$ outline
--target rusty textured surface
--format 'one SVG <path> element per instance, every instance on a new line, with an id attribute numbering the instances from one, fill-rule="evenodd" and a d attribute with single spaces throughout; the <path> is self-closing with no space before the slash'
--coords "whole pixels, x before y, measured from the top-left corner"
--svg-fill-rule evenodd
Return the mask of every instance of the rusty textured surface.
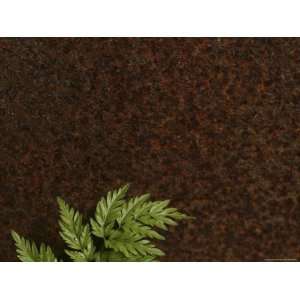
<path id="1" fill-rule="evenodd" d="M 37 241 L 45 241 L 61 251 L 62 243 L 57 233 L 57 211 L 55 196 L 60 195 L 86 213 L 92 211 L 101 194 L 126 182 L 132 182 L 131 193 L 151 192 L 155 198 L 170 198 L 174 206 L 198 218 L 194 221 L 182 224 L 169 232 L 167 240 L 160 245 L 168 254 L 164 259 L 168 261 L 245 261 L 269 258 L 300 258 L 300 175 L 300 39 L 213 39 L 209 38 L 165 39 L 117 39 L 0 39 L 0 131 L 1 137 L 0 160 L 0 261 L 16 260 L 14 245 L 8 232 L 12 228 Z"/>

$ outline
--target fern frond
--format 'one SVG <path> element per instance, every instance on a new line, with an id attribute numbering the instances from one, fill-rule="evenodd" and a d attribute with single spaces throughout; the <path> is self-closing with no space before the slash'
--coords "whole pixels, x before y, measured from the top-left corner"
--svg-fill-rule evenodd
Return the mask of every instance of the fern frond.
<path id="1" fill-rule="evenodd" d="M 153 239 L 164 240 L 165 238 L 160 234 L 156 231 L 152 229 L 152 228 L 134 220 L 131 220 L 123 225 L 123 230 L 126 232 L 132 232 L 137 234 L 143 237 Z"/>
<path id="2" fill-rule="evenodd" d="M 123 201 L 130 185 L 127 184 L 119 189 L 114 191 L 107 194 L 106 198 L 102 197 L 98 203 L 96 208 L 95 219 L 91 219 L 92 232 L 95 236 L 99 237 L 104 238 L 108 235 L 113 228 L 117 219 L 118 219 L 121 213 Z"/>
<path id="3" fill-rule="evenodd" d="M 105 240 L 105 245 L 107 248 L 111 248 L 116 251 L 120 252 L 129 258 L 133 256 L 151 256 L 155 257 L 164 255 L 163 251 L 157 248 L 148 240 L 133 232 L 129 232 L 118 230 L 114 230 L 111 234 L 107 240 Z"/>
<path id="4" fill-rule="evenodd" d="M 119 226 L 123 226 L 121 225 L 127 222 L 126 221 L 133 217 L 135 212 L 137 209 L 139 207 L 144 203 L 150 198 L 150 194 L 144 194 L 144 195 L 132 198 L 127 202 L 123 204 L 120 217 L 117 219 Z"/>
<path id="5" fill-rule="evenodd" d="M 156 232 L 157 231 L 152 230 L 150 226 L 146 226 L 140 222 L 139 222 L 135 220 L 135 215 L 140 207 L 150 198 L 150 194 L 144 194 L 144 195 L 137 197 L 132 198 L 126 203 L 124 203 L 121 213 L 121 215 L 117 220 L 120 228 L 122 227 L 123 230 L 128 232 L 132 232 L 138 234 L 143 237 L 163 240 L 164 238 L 163 236 Z"/>
<path id="6" fill-rule="evenodd" d="M 85 262 L 89 261 L 83 252 L 71 250 L 66 249 L 65 252 L 74 262 Z"/>
<path id="7" fill-rule="evenodd" d="M 21 261 L 26 262 L 56 262 L 57 260 L 52 251 L 50 247 L 42 243 L 39 250 L 38 249 L 35 243 L 25 239 L 25 238 L 21 236 L 16 232 L 11 230 L 11 234 L 15 242 L 15 243 L 17 250 L 18 257 Z"/>
<path id="8" fill-rule="evenodd" d="M 66 243 L 68 248 L 65 251 L 72 261 L 80 262 L 83 261 L 124 261 L 128 262 L 151 261 L 155 261 L 160 256 L 164 255 L 163 251 L 157 248 L 151 241 L 154 239 L 164 240 L 164 236 L 161 233 L 161 229 L 167 230 L 169 226 L 177 225 L 178 221 L 191 218 L 175 209 L 169 207 L 169 200 L 155 201 L 150 201 L 150 194 L 130 198 L 127 202 L 125 198 L 129 185 L 126 185 L 109 193 L 98 202 L 94 218 L 90 218 L 90 224 L 83 223 L 83 216 L 76 210 L 69 205 L 61 198 L 57 198 L 59 209 L 60 218 L 59 222 L 60 230 L 60 235 Z M 50 247 L 42 243 L 39 249 L 35 243 L 25 239 L 13 231 L 11 233 L 16 245 L 18 258 L 22 261 L 57 261 Z M 94 243 L 92 234 L 100 239 Z"/>
<path id="9" fill-rule="evenodd" d="M 52 249 L 48 246 L 43 243 L 40 246 L 40 261 L 43 262 L 56 262 L 57 260 L 53 253 Z"/>
<path id="10" fill-rule="evenodd" d="M 178 221 L 191 218 L 184 214 L 179 212 L 176 208 L 168 208 L 169 200 L 164 200 L 162 201 L 149 201 L 140 206 L 135 212 L 134 219 L 140 222 L 145 225 L 152 227 L 156 227 L 162 229 L 167 230 L 167 225 L 172 226 L 176 226 Z"/>
<path id="11" fill-rule="evenodd" d="M 59 224 L 61 229 L 60 234 L 63 239 L 70 248 L 76 251 L 66 250 L 66 252 L 73 260 L 78 261 L 91 261 L 94 259 L 95 247 L 91 236 L 90 229 L 88 224 L 84 225 L 82 219 L 82 215 L 67 204 L 65 202 L 62 198 L 57 198 L 58 203 L 60 211 L 60 219 Z"/>

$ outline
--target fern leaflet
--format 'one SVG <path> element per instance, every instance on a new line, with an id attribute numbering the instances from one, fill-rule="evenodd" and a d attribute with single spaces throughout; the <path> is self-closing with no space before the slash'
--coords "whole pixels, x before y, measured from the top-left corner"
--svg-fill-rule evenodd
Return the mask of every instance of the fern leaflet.
<path id="1" fill-rule="evenodd" d="M 120 215 L 125 196 L 130 185 L 127 184 L 119 189 L 114 191 L 107 194 L 106 198 L 102 197 L 101 201 L 99 201 L 96 208 L 95 219 L 91 219 L 91 223 L 92 229 L 93 234 L 98 237 L 105 238 L 113 228 L 116 220 Z"/>
<path id="2" fill-rule="evenodd" d="M 22 261 L 25 262 L 56 262 L 57 260 L 52 251 L 50 247 L 42 243 L 40 247 L 40 249 L 38 249 L 35 243 L 25 239 L 25 238 L 21 236 L 16 232 L 11 230 L 11 234 L 15 242 L 17 249 L 18 258 Z"/>
<path id="3" fill-rule="evenodd" d="M 88 224 L 84 225 L 82 221 L 82 215 L 77 211 L 76 211 L 67 204 L 65 202 L 61 197 L 57 199 L 59 205 L 60 213 L 60 219 L 59 224 L 61 229 L 60 234 L 63 239 L 66 243 L 72 250 L 66 250 L 65 252 L 75 261 L 91 261 L 94 259 L 95 247 L 91 236 L 90 229 Z"/>

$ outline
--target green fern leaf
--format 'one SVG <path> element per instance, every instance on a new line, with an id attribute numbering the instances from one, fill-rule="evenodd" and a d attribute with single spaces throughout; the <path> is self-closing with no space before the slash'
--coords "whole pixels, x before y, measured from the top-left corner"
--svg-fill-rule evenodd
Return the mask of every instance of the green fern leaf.
<path id="1" fill-rule="evenodd" d="M 126 204 L 125 202 L 121 211 L 121 214 L 117 221 L 118 221 L 119 226 L 122 226 L 122 224 L 127 223 L 125 222 L 133 217 L 136 210 L 139 207 L 144 203 L 150 198 L 150 194 L 144 194 L 144 195 L 137 197 L 131 198 Z"/>
<path id="2" fill-rule="evenodd" d="M 124 203 L 121 213 L 121 215 L 117 220 L 120 228 L 122 227 L 124 231 L 131 232 L 138 234 L 143 237 L 149 238 L 153 238 L 162 240 L 165 238 L 164 237 L 155 231 L 151 229 L 151 227 L 145 225 L 137 221 L 135 221 L 135 214 L 140 207 L 150 198 L 150 194 L 144 194 L 144 195 L 130 199 L 127 203 Z"/>
<path id="3" fill-rule="evenodd" d="M 42 243 L 40 247 L 40 261 L 43 262 L 52 262 L 57 261 L 57 260 L 54 255 L 50 247 Z"/>
<path id="4" fill-rule="evenodd" d="M 149 238 L 153 239 L 164 240 L 165 238 L 160 234 L 152 229 L 151 228 L 150 226 L 147 226 L 139 222 L 132 220 L 131 221 L 124 224 L 123 229 L 126 232 L 132 232 L 137 234 L 143 237 L 144 238 Z"/>
<path id="5" fill-rule="evenodd" d="M 75 251 L 66 249 L 65 251 L 68 256 L 75 262 L 86 262 L 88 261 L 84 253 L 79 251 Z"/>
<path id="6" fill-rule="evenodd" d="M 107 236 L 113 228 L 117 219 L 118 219 L 121 213 L 123 201 L 130 185 L 126 185 L 121 188 L 107 194 L 106 198 L 102 197 L 101 201 L 99 201 L 96 208 L 95 219 L 91 219 L 92 232 L 96 237 L 106 238 Z"/>
<path id="7" fill-rule="evenodd" d="M 62 198 L 57 199 L 59 205 L 60 213 L 60 219 L 59 224 L 61 229 L 60 234 L 63 239 L 66 243 L 71 249 L 77 251 L 66 250 L 66 252 L 73 260 L 78 261 L 91 261 L 94 259 L 95 247 L 91 235 L 89 225 L 84 225 L 82 219 L 82 215 L 77 211 L 76 211 L 67 204 L 66 204 Z"/>
<path id="8" fill-rule="evenodd" d="M 150 241 L 156 239 L 163 240 L 164 236 L 156 230 L 160 229 L 167 230 L 169 226 L 177 225 L 177 222 L 183 219 L 191 219 L 186 215 L 181 213 L 175 208 L 169 208 L 169 200 L 157 201 L 150 201 L 150 195 L 146 194 L 136 197 L 130 198 L 127 202 L 125 198 L 129 185 L 125 185 L 119 189 L 110 192 L 98 202 L 94 218 L 91 218 L 90 224 L 84 224 L 82 215 L 60 198 L 57 199 L 59 207 L 60 217 L 59 223 L 61 236 L 66 243 L 68 247 L 65 251 L 72 261 L 80 262 L 85 261 L 124 261 L 128 262 L 151 261 L 155 261 L 160 256 L 165 254 Z M 13 231 L 11 233 L 16 245 L 18 258 L 22 261 L 57 261 L 50 247 L 42 243 L 39 249 L 35 243 L 25 239 Z M 92 234 L 100 239 L 94 243 Z"/>
<path id="9" fill-rule="evenodd" d="M 57 260 L 52 251 L 50 247 L 42 243 L 39 251 L 35 243 L 25 239 L 25 238 L 21 236 L 16 232 L 11 230 L 11 234 L 15 242 L 17 249 L 18 258 L 22 261 L 25 262 L 56 262 Z"/>
<path id="10" fill-rule="evenodd" d="M 191 218 L 184 214 L 179 212 L 176 208 L 166 208 L 169 204 L 169 200 L 164 200 L 162 201 L 150 201 L 144 204 L 138 208 L 135 212 L 134 219 L 140 222 L 145 225 L 152 227 L 156 227 L 167 231 L 167 225 L 172 226 L 176 226 L 178 221 Z"/>
<path id="11" fill-rule="evenodd" d="M 120 252 L 129 258 L 133 256 L 161 256 L 165 254 L 161 250 L 157 248 L 146 239 L 144 239 L 139 235 L 135 233 L 131 232 L 127 232 L 119 230 L 114 230 L 111 234 L 107 240 L 105 241 L 105 245 L 107 248 L 111 248 L 116 251 Z"/>

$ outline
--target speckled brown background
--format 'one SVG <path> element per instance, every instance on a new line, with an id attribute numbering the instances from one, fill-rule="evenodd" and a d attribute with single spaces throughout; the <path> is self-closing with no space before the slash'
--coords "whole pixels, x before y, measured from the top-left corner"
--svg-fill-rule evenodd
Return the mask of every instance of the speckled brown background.
<path id="1" fill-rule="evenodd" d="M 270 258 L 300 258 L 300 167 L 300 39 L 187 38 L 183 39 L 164 38 L 142 39 L 137 38 L 87 39 L 36 39 L 0 39 L 0 132 L 1 136 L 0 165 L 0 261 L 16 261 L 15 250 L 8 231 L 13 228 L 30 238 L 49 243 L 61 252 L 63 244 L 57 234 L 57 210 L 55 198 L 58 194 L 86 213 L 91 212 L 100 195 L 126 182 L 132 182 L 131 194 L 150 192 L 156 197 L 171 198 L 174 206 L 196 217 L 196 221 L 183 223 L 168 234 L 168 239 L 160 245 L 168 254 L 164 259 L 168 261 L 249 261 Z"/>

